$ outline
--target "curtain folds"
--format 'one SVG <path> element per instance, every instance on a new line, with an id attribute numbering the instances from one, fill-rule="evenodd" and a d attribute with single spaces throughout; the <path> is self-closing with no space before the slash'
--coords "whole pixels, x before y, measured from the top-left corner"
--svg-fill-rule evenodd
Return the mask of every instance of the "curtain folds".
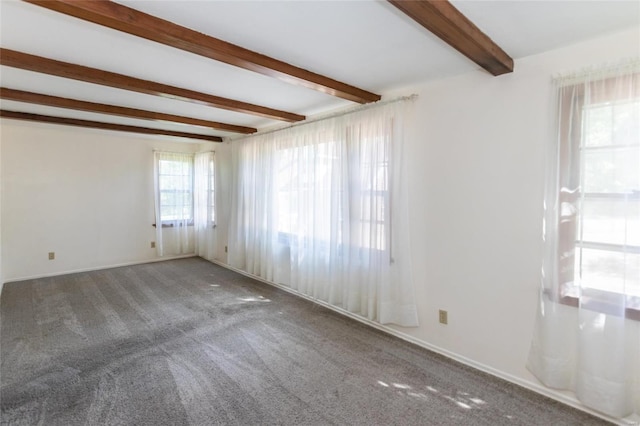
<path id="1" fill-rule="evenodd" d="M 204 152 L 195 154 L 194 165 L 194 218 L 195 254 L 208 260 L 213 260 L 215 256 L 216 239 L 215 206 L 215 173 L 214 152 Z"/>
<path id="2" fill-rule="evenodd" d="M 543 241 L 544 247 L 543 270 L 536 325 L 527 367 L 548 387 L 574 391 L 578 399 L 586 406 L 617 418 L 640 415 L 640 274 L 640 60 L 632 60 L 613 68 L 591 70 L 556 80 L 558 123 L 558 137 L 549 145 L 548 178 L 545 192 Z"/>
<path id="3" fill-rule="evenodd" d="M 403 101 L 249 138 L 234 142 L 232 149 L 234 186 L 229 234 L 229 263 L 233 266 L 271 281 L 284 284 L 304 294 L 380 323 L 394 323 L 405 326 L 416 326 L 417 322 L 409 260 L 410 243 L 406 217 L 408 206 L 405 159 L 402 154 L 404 121 L 410 102 Z"/>

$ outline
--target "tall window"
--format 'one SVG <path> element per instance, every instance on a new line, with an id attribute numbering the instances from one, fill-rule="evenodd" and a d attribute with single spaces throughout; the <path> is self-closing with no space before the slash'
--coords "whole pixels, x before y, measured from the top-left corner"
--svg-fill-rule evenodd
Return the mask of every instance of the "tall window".
<path id="1" fill-rule="evenodd" d="M 155 217 L 156 231 L 156 244 L 158 255 L 177 255 L 189 253 L 193 253 L 194 195 L 194 154 L 184 153 L 154 152 L 154 161 Z M 167 233 L 163 231 L 167 228 Z"/>
<path id="2" fill-rule="evenodd" d="M 588 105 L 583 109 L 583 135 L 580 149 L 584 172 L 581 177 L 581 196 L 579 200 L 579 217 L 578 224 L 576 268 L 580 275 L 583 286 L 640 296 L 640 188 L 640 140 L 637 129 L 640 124 L 640 99 Z"/>
<path id="3" fill-rule="evenodd" d="M 412 326 L 417 324 L 410 272 L 410 244 L 406 218 L 408 201 L 403 147 L 403 116 L 410 103 L 396 102 L 336 117 L 332 117 L 271 133 L 250 137 L 234 143 L 234 184 L 229 233 L 229 261 L 231 265 L 268 280 L 287 285 L 299 292 L 375 321 Z"/>
<path id="4" fill-rule="evenodd" d="M 194 201 L 195 209 L 194 218 L 196 227 L 200 228 L 211 227 L 215 227 L 215 185 L 214 152 L 203 152 L 195 155 L 195 159 L 194 163 L 195 167 L 194 172 L 195 192 Z"/>
<path id="5" fill-rule="evenodd" d="M 544 208 L 543 270 L 536 323 L 527 366 L 540 381 L 551 388 L 573 390 L 577 399 L 587 407 L 620 419 L 637 413 L 640 400 L 640 371 L 639 367 L 640 327 L 640 57 L 601 67 L 593 67 L 555 79 L 558 97 L 559 137 L 549 143 L 549 166 Z"/>
<path id="6" fill-rule="evenodd" d="M 389 171 L 390 153 L 390 146 L 388 137 L 384 134 L 373 138 L 369 137 L 364 139 L 364 145 L 368 147 L 360 154 L 357 174 L 355 178 L 361 180 L 359 185 L 362 195 L 361 202 L 357 207 L 356 213 L 357 217 L 358 237 L 360 246 L 379 250 L 389 250 L 388 244 L 390 236 L 390 181 Z M 393 129 L 393 123 L 389 126 Z"/>
<path id="7" fill-rule="evenodd" d="M 157 170 L 157 177 L 159 201 L 158 206 L 162 225 L 176 225 L 177 222 L 193 224 L 194 197 L 194 157 L 192 154 L 170 153 L 158 153 Z"/>
<path id="8" fill-rule="evenodd" d="M 203 152 L 195 154 L 194 165 L 195 180 L 194 197 L 194 218 L 195 250 L 196 254 L 202 257 L 210 260 L 214 259 L 216 255 L 215 208 L 215 173 L 214 152 Z"/>
<path id="9" fill-rule="evenodd" d="M 559 245 L 561 296 L 568 300 L 586 298 L 580 303 L 590 303 L 596 309 L 607 309 L 608 302 L 620 297 L 627 297 L 627 316 L 640 318 L 640 229 L 640 78 L 637 74 L 620 79 L 604 79 L 561 88 L 560 155 L 560 196 Z"/>
<path id="10" fill-rule="evenodd" d="M 208 182 L 209 188 L 208 195 L 208 199 L 209 219 L 211 224 L 215 226 L 216 217 L 215 216 L 215 174 L 213 156 L 211 156 L 211 160 L 207 163 L 208 169 Z"/>

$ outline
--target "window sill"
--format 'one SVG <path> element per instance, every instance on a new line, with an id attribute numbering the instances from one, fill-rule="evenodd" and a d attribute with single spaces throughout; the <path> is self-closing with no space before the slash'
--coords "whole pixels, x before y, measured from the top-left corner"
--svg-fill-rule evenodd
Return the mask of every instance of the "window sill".
<path id="1" fill-rule="evenodd" d="M 577 308 L 581 308 L 614 316 L 621 316 L 620 308 L 618 303 L 622 297 L 626 298 L 625 302 L 624 317 L 631 320 L 640 321 L 640 297 L 629 295 L 625 296 L 619 293 L 604 291 L 600 290 L 588 289 L 593 296 L 585 296 L 579 297 L 571 295 L 559 295 L 553 299 L 551 296 L 551 290 L 544 291 L 548 296 L 559 303 Z"/>
<path id="2" fill-rule="evenodd" d="M 172 223 L 164 223 L 160 226 L 163 228 L 168 228 L 181 227 L 184 225 L 180 225 L 176 226 Z M 194 226 L 193 222 L 190 222 L 185 225 L 192 228 Z M 151 225 L 154 227 L 157 227 L 157 224 L 155 223 Z"/>
<path id="3" fill-rule="evenodd" d="M 171 228 L 175 227 L 173 223 L 163 223 L 162 226 L 162 228 Z M 185 226 L 192 227 L 194 226 L 194 223 L 192 222 L 190 222 Z M 214 229 L 218 226 L 215 224 L 207 226 L 208 227 Z M 153 227 L 157 227 L 157 224 L 155 223 L 152 224 Z M 177 226 L 179 227 L 183 226 L 181 225 Z"/>

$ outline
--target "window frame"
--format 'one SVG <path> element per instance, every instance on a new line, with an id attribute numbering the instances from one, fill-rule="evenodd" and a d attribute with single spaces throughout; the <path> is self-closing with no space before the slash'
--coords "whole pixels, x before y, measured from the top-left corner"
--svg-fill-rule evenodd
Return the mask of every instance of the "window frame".
<path id="1" fill-rule="evenodd" d="M 210 211 L 210 215 L 207 219 L 208 226 L 210 226 L 215 229 L 216 227 L 217 214 L 216 207 L 217 206 L 215 198 L 216 196 L 216 187 L 215 170 L 216 172 L 215 156 L 212 155 L 209 161 L 208 166 L 208 183 L 209 187 L 207 195 L 208 199 L 208 208 Z M 195 200 L 195 156 L 194 158 L 194 202 Z M 195 201 L 194 203 L 194 210 L 195 208 Z"/>
<path id="2" fill-rule="evenodd" d="M 624 317 L 633 320 L 640 321 L 640 297 L 618 292 L 589 288 L 589 293 L 596 297 L 573 295 L 568 283 L 573 282 L 576 273 L 575 266 L 576 249 L 587 246 L 611 252 L 622 252 L 622 245 L 602 243 L 594 241 L 581 241 L 578 232 L 577 214 L 569 221 L 562 221 L 560 208 L 558 214 L 558 273 L 560 283 L 554 295 L 547 289 L 546 293 L 562 304 L 574 307 L 581 307 L 581 298 L 588 303 L 588 309 L 607 314 L 619 316 L 619 301 L 622 296 L 626 299 Z M 584 84 L 578 84 L 571 90 L 566 90 L 561 100 L 563 120 L 558 123 L 560 148 L 558 165 L 560 174 L 566 173 L 567 168 L 572 172 L 570 179 L 577 190 L 573 192 L 559 193 L 559 206 L 564 201 L 570 201 L 575 205 L 578 198 L 582 197 L 623 198 L 624 194 L 612 193 L 581 193 L 580 180 L 582 170 L 578 167 L 570 167 L 574 162 L 580 164 L 583 147 L 583 112 L 586 105 Z M 606 90 L 604 95 L 598 90 L 599 96 L 591 100 L 590 104 L 621 101 L 620 97 L 612 94 L 613 90 Z M 604 79 L 590 84 L 603 84 L 613 86 L 614 79 Z M 569 262 L 561 257 L 568 249 L 572 253 Z M 640 250 L 640 246 L 627 246 L 634 252 Z M 640 194 L 632 194 L 628 197 L 640 198 Z"/>
<path id="3" fill-rule="evenodd" d="M 190 173 L 191 213 L 190 218 L 184 224 L 179 222 L 178 227 L 186 226 L 190 227 L 194 226 L 195 192 L 195 160 L 193 154 L 190 159 L 191 167 Z M 161 179 L 160 178 L 162 175 L 160 170 L 162 161 L 177 161 L 175 160 L 166 160 L 158 159 L 158 166 L 157 175 L 158 183 L 158 196 L 160 200 L 163 192 L 167 192 L 168 190 L 163 191 L 160 186 Z M 176 219 L 170 220 L 161 220 L 161 228 L 171 228 L 176 227 Z M 152 225 L 157 228 L 157 222 Z M 162 210 L 160 210 L 160 214 L 162 214 Z M 190 192 L 188 191 L 180 191 L 183 192 Z"/>

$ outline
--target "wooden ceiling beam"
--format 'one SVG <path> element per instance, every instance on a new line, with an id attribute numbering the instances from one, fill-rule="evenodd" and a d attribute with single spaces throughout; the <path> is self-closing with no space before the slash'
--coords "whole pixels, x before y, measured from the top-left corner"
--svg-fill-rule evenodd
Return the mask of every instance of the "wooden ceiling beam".
<path id="1" fill-rule="evenodd" d="M 460 12 L 447 0 L 387 0 L 393 5 L 428 30 L 483 68 L 495 76 L 512 72 L 514 66 L 513 59 L 467 18 Z"/>
<path id="2" fill-rule="evenodd" d="M 222 137 L 207 135 L 166 130 L 142 127 L 84 120 L 43 115 L 12 111 L 4 110 L 0 110 L 0 117 L 19 120 L 63 125 L 99 129 L 133 133 L 159 135 L 179 137 L 193 139 L 203 140 L 213 142 L 223 142 Z"/>
<path id="3" fill-rule="evenodd" d="M 381 96 L 312 72 L 190 29 L 165 20 L 110 1 L 46 0 L 24 0 L 30 3 L 74 17 L 189 52 L 275 78 L 285 82 L 309 88 L 331 95 L 360 103 L 367 103 L 380 100 Z"/>
<path id="4" fill-rule="evenodd" d="M 82 111 L 107 114 L 131 118 L 158 121 L 164 121 L 192 125 L 207 127 L 215 129 L 238 133 L 247 134 L 255 133 L 258 129 L 248 127 L 216 122 L 200 119 L 131 108 L 97 103 L 30 92 L 0 87 L 0 98 L 15 101 Z"/>
<path id="5" fill-rule="evenodd" d="M 185 89 L 102 70 L 55 60 L 12 50 L 0 47 L 0 65 L 2 65 L 90 83 L 157 96 L 195 103 L 207 106 L 289 122 L 295 122 L 304 120 L 305 116 L 288 112 L 247 103 Z"/>

